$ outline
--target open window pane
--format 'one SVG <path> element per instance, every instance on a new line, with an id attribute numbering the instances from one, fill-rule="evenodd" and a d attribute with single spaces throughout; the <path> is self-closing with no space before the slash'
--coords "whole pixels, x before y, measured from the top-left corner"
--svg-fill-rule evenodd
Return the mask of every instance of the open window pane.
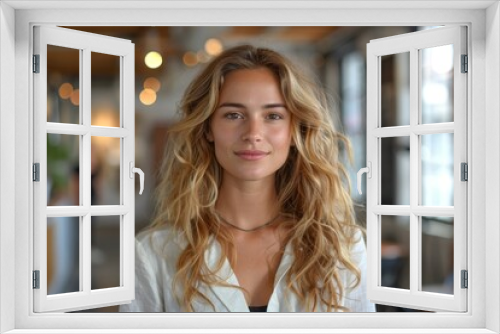
<path id="1" fill-rule="evenodd" d="M 381 205 L 410 205 L 410 140 L 408 136 L 404 137 L 390 137 L 381 139 L 381 167 L 382 171 L 381 180 Z"/>
<path id="2" fill-rule="evenodd" d="M 49 217 L 47 220 L 47 290 L 49 295 L 58 294 L 81 291 L 80 276 L 80 217 Z"/>
<path id="3" fill-rule="evenodd" d="M 403 289 L 410 289 L 410 254 L 409 250 L 410 244 L 410 216 L 394 216 L 382 215 L 381 220 L 381 286 Z"/>
<path id="4" fill-rule="evenodd" d="M 120 196 L 121 185 L 120 180 L 121 146 L 121 139 L 117 138 L 97 136 L 92 136 L 91 141 L 91 205 L 121 205 Z"/>
<path id="5" fill-rule="evenodd" d="M 421 118 L 422 124 L 449 122 L 453 122 L 454 118 L 453 113 L 454 83 L 453 45 L 438 46 L 440 47 L 427 48 L 420 50 L 421 64 Z"/>
<path id="6" fill-rule="evenodd" d="M 91 261 L 92 265 L 91 289 L 93 290 L 120 286 L 120 236 L 121 232 L 120 225 L 121 216 L 94 216 L 91 220 Z"/>
<path id="7" fill-rule="evenodd" d="M 454 206 L 454 200 L 454 137 L 453 133 L 445 133 L 441 134 L 421 135 L 421 152 L 422 174 L 422 205 L 431 206 Z"/>
<path id="8" fill-rule="evenodd" d="M 382 75 L 381 80 L 381 126 L 385 127 L 406 125 L 410 125 L 410 52 L 394 54 L 381 56 L 381 71 Z"/>
<path id="9" fill-rule="evenodd" d="M 35 312 L 73 311 L 127 302 L 134 298 L 134 213 L 134 179 L 121 177 L 134 162 L 134 47 L 130 41 L 55 27 L 35 26 L 33 54 L 39 55 L 39 70 L 33 74 L 34 91 L 34 148 L 33 152 L 34 200 L 33 230 L 34 248 L 33 272 L 35 287 L 33 291 Z M 118 78 L 119 95 L 123 89 L 123 95 L 115 98 L 124 98 L 122 120 L 113 128 L 91 126 L 92 106 L 91 52 L 112 55 L 122 63 Z M 107 290 L 97 285 L 98 292 L 92 291 L 92 269 L 97 273 L 104 270 L 92 268 L 92 242 L 101 244 L 105 241 L 92 239 L 92 222 L 90 218 L 94 215 L 122 217 L 118 224 L 122 227 L 114 238 L 119 238 L 120 269 L 116 271 L 119 279 L 108 285 L 114 287 Z M 49 85 L 51 81 L 51 66 L 58 66 L 64 78 L 76 76 L 75 81 L 79 83 L 79 97 L 76 104 L 80 106 L 71 116 L 56 113 L 51 106 Z M 51 63 L 51 44 L 74 50 L 77 55 L 70 67 L 65 67 L 65 59 Z M 67 259 L 77 256 L 72 262 Z M 97 198 L 98 193 L 106 196 Z"/>
<path id="10" fill-rule="evenodd" d="M 91 94 L 92 99 L 91 104 L 92 111 L 91 120 L 91 124 L 95 126 L 120 127 L 120 57 L 96 52 L 91 52 Z"/>
<path id="11" fill-rule="evenodd" d="M 80 101 L 79 95 L 80 77 L 79 73 L 80 65 L 80 50 L 58 46 L 51 45 L 47 45 L 47 121 L 50 122 L 80 124 L 80 113 L 79 109 Z"/>
<path id="12" fill-rule="evenodd" d="M 421 285 L 421 291 L 449 294 L 453 294 L 454 290 L 453 286 L 454 256 L 454 240 L 453 236 L 454 232 L 454 221 L 452 217 L 421 217 L 422 268 Z"/>
<path id="13" fill-rule="evenodd" d="M 71 206 L 80 205 L 80 192 L 79 188 L 80 176 L 79 166 L 80 156 L 80 136 L 59 134 L 49 134 L 47 136 L 47 185 L 48 189 L 47 206 Z"/>

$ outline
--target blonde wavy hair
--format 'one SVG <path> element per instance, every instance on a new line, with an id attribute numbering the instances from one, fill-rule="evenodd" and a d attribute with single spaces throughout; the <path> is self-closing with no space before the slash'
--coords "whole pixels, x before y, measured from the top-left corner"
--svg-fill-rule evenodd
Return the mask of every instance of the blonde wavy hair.
<path id="1" fill-rule="evenodd" d="M 221 168 L 216 159 L 213 144 L 207 140 L 210 119 L 218 104 L 218 98 L 224 78 L 229 72 L 241 69 L 267 68 L 278 77 L 286 107 L 291 114 L 292 137 L 295 144 L 291 149 L 287 161 L 276 173 L 276 189 L 279 199 L 278 204 L 282 215 L 288 217 L 289 231 L 285 240 L 292 245 L 295 259 L 285 278 L 288 289 L 298 297 L 307 311 L 317 311 L 318 302 L 325 305 L 327 311 L 347 310 L 340 304 L 345 291 L 340 274 L 340 267 L 351 271 L 355 278 L 354 287 L 360 283 L 360 272 L 350 257 L 350 248 L 357 241 L 355 237 L 358 227 L 355 222 L 353 204 L 349 193 L 350 183 L 346 170 L 340 160 L 340 144 L 352 156 L 349 141 L 335 129 L 334 124 L 323 89 L 290 61 L 277 52 L 264 48 L 243 45 L 226 50 L 208 64 L 187 88 L 180 105 L 181 120 L 169 130 L 166 152 L 159 176 L 161 180 L 156 193 L 157 198 L 156 215 L 151 227 L 155 229 L 169 224 L 186 239 L 186 247 L 182 252 L 176 265 L 177 270 L 173 283 L 173 288 L 179 286 L 177 298 L 186 311 L 193 311 L 193 300 L 198 299 L 213 305 L 210 301 L 197 287 L 201 284 L 228 286 L 216 273 L 222 268 L 226 258 L 233 262 L 236 258 L 234 244 L 230 231 L 220 227 L 220 222 L 214 209 L 222 176 Z M 221 244 L 221 256 L 214 271 L 210 270 L 204 260 L 204 253 L 212 236 Z"/>

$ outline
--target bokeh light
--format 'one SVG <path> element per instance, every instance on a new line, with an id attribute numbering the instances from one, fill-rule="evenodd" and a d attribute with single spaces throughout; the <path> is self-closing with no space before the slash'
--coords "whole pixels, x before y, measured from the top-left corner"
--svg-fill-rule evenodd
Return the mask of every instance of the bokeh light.
<path id="1" fill-rule="evenodd" d="M 149 78 L 145 79 L 144 84 L 143 83 L 144 88 L 148 88 L 153 90 L 156 92 L 158 92 L 161 87 L 161 85 L 160 81 L 156 78 L 152 77 L 147 77 Z"/>
<path id="2" fill-rule="evenodd" d="M 74 89 L 71 94 L 70 99 L 71 103 L 76 106 L 80 105 L 79 104 L 79 89 Z"/>
<path id="3" fill-rule="evenodd" d="M 189 51 L 185 53 L 183 57 L 183 61 L 185 65 L 191 67 L 195 66 L 198 62 L 197 54 L 193 52 Z"/>
<path id="4" fill-rule="evenodd" d="M 73 92 L 73 86 L 69 83 L 63 83 L 59 88 L 58 92 L 61 99 L 69 99 L 71 96 Z"/>
<path id="5" fill-rule="evenodd" d="M 162 58 L 161 54 L 155 51 L 151 51 L 147 53 L 145 57 L 145 62 L 146 66 L 152 69 L 155 69 L 161 66 L 163 61 Z"/>
<path id="6" fill-rule="evenodd" d="M 208 39 L 205 44 L 205 51 L 206 51 L 208 55 L 215 56 L 219 55 L 223 50 L 223 48 L 222 44 L 218 39 L 212 38 L 210 39 Z"/>
<path id="7" fill-rule="evenodd" d="M 139 96 L 140 102 L 147 106 L 154 104 L 156 101 L 157 96 L 155 91 L 154 90 L 149 88 L 144 88 L 146 89 L 142 90 Z"/>

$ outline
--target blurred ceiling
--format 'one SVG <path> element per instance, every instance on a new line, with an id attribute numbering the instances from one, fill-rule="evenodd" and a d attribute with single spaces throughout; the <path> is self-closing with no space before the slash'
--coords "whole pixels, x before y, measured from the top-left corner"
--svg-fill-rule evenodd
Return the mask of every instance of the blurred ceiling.
<path id="1" fill-rule="evenodd" d="M 345 27 L 315 26 L 270 27 L 258 26 L 208 27 L 203 28 L 204 34 L 200 34 L 200 29 L 193 29 L 198 27 L 158 26 L 154 27 L 138 26 L 66 26 L 66 28 L 131 40 L 135 45 L 136 54 L 135 61 L 136 75 L 145 77 L 155 72 L 144 64 L 144 57 L 147 52 L 153 50 L 160 52 L 163 58 L 176 57 L 182 59 L 183 55 L 189 51 L 196 52 L 201 49 L 208 38 L 218 38 L 224 46 L 264 38 L 271 41 L 282 44 L 288 43 L 297 45 L 310 44 L 318 44 L 324 39 L 346 28 Z M 70 49 L 59 48 L 58 52 L 53 52 L 51 58 L 52 70 L 64 71 L 68 75 L 78 75 L 77 61 Z M 118 71 L 117 63 L 113 57 L 101 57 L 96 61 L 92 61 L 92 73 L 98 73 L 102 77 L 115 75 Z"/>

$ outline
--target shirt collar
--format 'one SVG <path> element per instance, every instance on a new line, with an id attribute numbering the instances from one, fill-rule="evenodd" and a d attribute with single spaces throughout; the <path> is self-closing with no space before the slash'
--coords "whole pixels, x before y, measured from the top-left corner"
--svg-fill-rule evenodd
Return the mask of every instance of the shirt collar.
<path id="1" fill-rule="evenodd" d="M 242 290 L 228 286 L 212 285 L 209 288 L 225 307 L 232 312 L 248 312 L 249 309 Z M 289 242 L 286 246 L 276 273 L 275 277 L 273 294 L 281 281 L 290 268 L 294 258 L 291 243 Z M 221 255 L 221 246 L 214 236 L 211 236 L 209 242 L 209 246 L 204 254 L 205 261 L 209 270 L 215 273 L 217 264 Z M 221 269 L 216 274 L 220 279 L 231 285 L 240 286 L 236 276 L 233 271 L 227 258 L 225 258 Z"/>

